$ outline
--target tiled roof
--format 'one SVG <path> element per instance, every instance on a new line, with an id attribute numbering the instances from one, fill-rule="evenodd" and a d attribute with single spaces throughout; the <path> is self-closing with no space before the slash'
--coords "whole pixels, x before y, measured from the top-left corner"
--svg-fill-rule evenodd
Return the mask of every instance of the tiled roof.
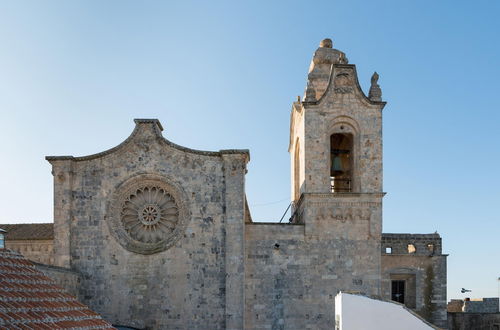
<path id="1" fill-rule="evenodd" d="M 105 321 L 96 313 L 92 311 L 86 306 L 78 302 L 76 298 L 70 295 L 62 288 L 56 285 L 55 282 L 36 269 L 32 263 L 16 252 L 6 249 L 0 249 L 0 329 L 114 329 L 111 324 Z"/>
<path id="2" fill-rule="evenodd" d="M 0 224 L 0 228 L 6 230 L 7 232 L 5 236 L 7 240 L 50 240 L 54 238 L 53 223 L 33 223 L 29 224 Z"/>

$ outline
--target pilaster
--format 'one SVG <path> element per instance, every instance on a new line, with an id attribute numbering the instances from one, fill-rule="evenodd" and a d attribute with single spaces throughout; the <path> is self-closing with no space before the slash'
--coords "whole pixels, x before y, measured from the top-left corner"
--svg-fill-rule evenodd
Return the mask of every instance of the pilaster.
<path id="1" fill-rule="evenodd" d="M 225 242 L 225 259 L 226 279 L 225 298 L 226 313 L 225 317 L 226 329 L 244 329 L 244 321 L 245 299 L 244 291 L 245 279 L 244 263 L 245 259 L 244 242 L 245 244 L 245 197 L 244 178 L 246 170 L 246 164 L 248 160 L 248 155 L 240 153 L 232 153 L 229 151 L 221 151 L 224 164 L 225 190 L 225 227 L 226 231 Z"/>
<path id="2" fill-rule="evenodd" d="M 70 268 L 71 264 L 70 259 L 70 251 L 71 238 L 70 229 L 72 213 L 72 199 L 73 177 L 73 163 L 72 159 L 53 160 L 49 157 L 46 158 L 52 165 L 52 172 L 54 179 L 54 261 L 56 266 Z"/>

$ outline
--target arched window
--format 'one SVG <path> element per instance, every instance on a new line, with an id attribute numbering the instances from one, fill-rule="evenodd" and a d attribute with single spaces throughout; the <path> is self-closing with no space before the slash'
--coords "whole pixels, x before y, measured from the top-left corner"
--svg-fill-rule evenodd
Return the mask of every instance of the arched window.
<path id="1" fill-rule="evenodd" d="M 330 172 L 331 192 L 351 192 L 352 180 L 352 173 L 353 165 L 352 161 L 353 155 L 353 136 L 349 133 L 335 133 L 330 136 Z"/>

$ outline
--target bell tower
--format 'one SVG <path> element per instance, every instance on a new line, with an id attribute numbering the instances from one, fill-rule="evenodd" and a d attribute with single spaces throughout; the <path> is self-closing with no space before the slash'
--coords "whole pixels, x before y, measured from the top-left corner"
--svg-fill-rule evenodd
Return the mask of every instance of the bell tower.
<path id="1" fill-rule="evenodd" d="M 305 224 L 306 237 L 331 240 L 341 249 L 344 256 L 352 260 L 351 271 L 363 275 L 367 293 L 378 294 L 378 289 L 369 289 L 380 287 L 380 245 L 382 225 L 382 125 L 382 110 L 386 104 L 381 99 L 381 93 L 376 72 L 372 77 L 371 86 L 368 97 L 363 93 L 359 84 L 355 65 L 349 64 L 345 54 L 334 48 L 330 39 L 324 39 L 314 54 L 310 65 L 306 90 L 303 98 L 293 103 L 291 114 L 289 151 L 291 159 L 292 192 L 291 196 L 293 204 L 292 222 Z M 346 284 L 345 289 L 363 290 Z"/>

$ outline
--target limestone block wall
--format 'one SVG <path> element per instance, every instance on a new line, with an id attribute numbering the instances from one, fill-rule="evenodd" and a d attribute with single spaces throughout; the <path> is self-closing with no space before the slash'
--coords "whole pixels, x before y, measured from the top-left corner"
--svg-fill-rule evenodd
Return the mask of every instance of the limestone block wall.
<path id="1" fill-rule="evenodd" d="M 305 170 L 309 175 L 305 176 L 306 191 L 311 192 L 325 193 L 330 191 L 330 135 L 337 133 L 348 133 L 353 135 L 353 159 L 352 192 L 382 192 L 382 109 L 385 104 L 381 102 L 375 103 L 371 102 L 365 97 L 358 84 L 356 71 L 354 65 L 342 65 L 338 64 L 332 66 L 332 81 L 322 99 L 317 102 L 309 103 L 304 103 L 304 110 Z M 341 83 L 336 77 L 344 77 Z"/>
<path id="2" fill-rule="evenodd" d="M 246 225 L 245 235 L 246 239 L 245 262 L 245 298 L 246 304 L 245 315 L 246 329 L 326 329 L 335 327 L 335 295 L 341 290 L 355 291 L 371 294 L 379 294 L 380 268 L 380 256 L 375 256 L 380 248 L 377 240 L 350 240 L 334 237 L 306 235 L 308 225 L 272 224 L 253 223 Z"/>
<path id="3" fill-rule="evenodd" d="M 382 253 L 387 254 L 400 254 L 405 255 L 410 254 L 414 255 L 427 256 L 438 255 L 442 254 L 442 240 L 439 234 L 435 233 L 431 234 L 411 234 L 389 233 L 382 233 Z M 410 244 L 415 247 L 415 251 L 411 253 L 407 250 Z M 391 252 L 387 252 L 386 248 L 389 248 Z"/>
<path id="4" fill-rule="evenodd" d="M 80 278 L 79 273 L 70 269 L 45 264 L 35 263 L 35 267 L 42 272 L 48 277 L 54 280 L 58 285 L 62 287 L 69 292 L 72 296 L 78 297 L 79 292 Z"/>
<path id="5" fill-rule="evenodd" d="M 55 219 L 54 223 L 56 264 L 69 267 L 81 274 L 79 298 L 113 324 L 139 328 L 181 328 L 198 329 L 243 328 L 243 270 L 244 177 L 248 155 L 247 151 L 200 152 L 178 146 L 161 137 L 162 128 L 157 120 L 136 120 L 136 128 L 130 137 L 119 146 L 101 154 L 84 157 L 46 157 L 53 165 L 55 200 Z"/>
<path id="6" fill-rule="evenodd" d="M 464 313 L 461 312 L 457 313 L 448 313 L 448 324 L 447 329 L 452 330 L 468 330 L 472 329 L 483 330 L 495 330 L 500 328 L 500 313 Z"/>
<path id="7" fill-rule="evenodd" d="M 413 309 L 428 321 L 440 327 L 445 327 L 447 323 L 446 304 L 446 287 L 447 283 L 446 272 L 446 255 L 442 254 L 441 237 L 437 234 L 382 234 L 382 262 L 381 266 L 382 276 L 382 298 L 391 299 L 391 280 L 406 280 L 407 301 L 404 302 L 408 307 Z"/>
<path id="8" fill-rule="evenodd" d="M 465 300 L 463 303 L 463 312 L 470 313 L 500 313 L 499 306 L 499 298 L 480 298 L 476 299 Z"/>
<path id="9" fill-rule="evenodd" d="M 28 259 L 35 262 L 52 265 L 54 263 L 53 240 L 7 240 L 5 243 L 6 247 L 21 254 Z"/>
<path id="10" fill-rule="evenodd" d="M 450 299 L 452 300 L 448 302 L 447 307 L 447 311 L 450 312 L 461 312 L 463 311 L 463 307 L 464 301 L 461 299 Z"/>

